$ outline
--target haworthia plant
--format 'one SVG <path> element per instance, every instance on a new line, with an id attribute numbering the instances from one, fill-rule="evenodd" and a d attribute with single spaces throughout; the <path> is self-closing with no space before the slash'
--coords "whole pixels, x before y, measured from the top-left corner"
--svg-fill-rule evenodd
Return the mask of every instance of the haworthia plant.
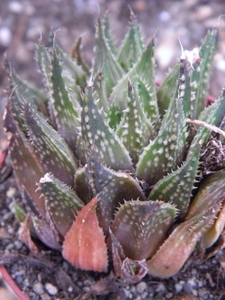
<path id="1" fill-rule="evenodd" d="M 102 22 L 99 17 L 96 26 L 96 42 L 92 66 L 87 67 L 80 51 L 80 39 L 76 42 L 72 57 L 64 53 L 52 34 L 52 47 L 47 49 L 41 40 L 37 45 L 36 58 L 42 74 L 45 90 L 40 90 L 20 79 L 14 70 L 10 70 L 11 89 L 3 125 L 9 134 L 9 151 L 15 175 L 29 215 L 23 223 L 23 230 L 28 230 L 31 223 L 30 234 L 37 237 L 49 247 L 61 251 L 65 259 L 78 268 L 102 272 L 108 272 L 112 261 L 115 274 L 130 283 L 138 282 L 147 273 L 157 277 L 171 277 L 180 270 L 193 251 L 204 251 L 218 240 L 224 227 L 225 167 L 223 132 L 219 128 L 225 116 L 225 92 L 210 106 L 206 108 L 210 69 L 218 38 L 218 29 L 209 31 L 201 46 L 190 51 L 183 50 L 179 60 L 158 88 L 155 83 L 154 37 L 144 46 L 140 27 L 133 12 L 128 31 L 119 49 L 115 45 L 107 15 Z M 211 154 L 215 155 L 213 169 L 209 162 Z M 26 215 L 17 207 L 20 220 Z"/>

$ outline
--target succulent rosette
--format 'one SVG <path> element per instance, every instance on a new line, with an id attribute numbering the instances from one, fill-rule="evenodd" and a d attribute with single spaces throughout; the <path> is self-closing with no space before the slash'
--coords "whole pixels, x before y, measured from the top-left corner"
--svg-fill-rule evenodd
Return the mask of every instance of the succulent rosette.
<path id="1" fill-rule="evenodd" d="M 96 39 L 92 67 L 88 67 L 81 54 L 79 38 L 75 45 L 71 56 L 64 53 L 53 34 L 50 48 L 46 48 L 41 39 L 37 45 L 36 58 L 42 75 L 45 89 L 39 89 L 23 80 L 11 69 L 11 92 L 7 102 L 4 124 L 9 136 L 9 151 L 14 171 L 26 208 L 20 232 L 21 237 L 34 252 L 38 250 L 30 235 L 39 239 L 50 248 L 61 251 L 65 259 L 78 268 L 106 273 L 112 266 L 117 276 L 128 282 L 137 282 L 147 273 L 160 278 L 173 276 L 180 270 L 193 251 L 203 252 L 218 240 L 223 230 L 225 219 L 224 215 L 225 183 L 223 144 L 223 121 L 225 113 L 225 92 L 211 105 L 207 106 L 209 75 L 218 38 L 218 30 L 214 29 L 208 32 L 200 47 L 189 51 L 182 50 L 181 57 L 158 88 L 155 83 L 154 37 L 144 46 L 139 25 L 133 13 L 127 33 L 120 47 L 116 47 L 109 26 L 108 15 L 103 20 L 98 19 L 96 26 Z M 17 215 L 23 215 L 17 206 Z M 212 156 L 214 163 L 209 164 Z"/>

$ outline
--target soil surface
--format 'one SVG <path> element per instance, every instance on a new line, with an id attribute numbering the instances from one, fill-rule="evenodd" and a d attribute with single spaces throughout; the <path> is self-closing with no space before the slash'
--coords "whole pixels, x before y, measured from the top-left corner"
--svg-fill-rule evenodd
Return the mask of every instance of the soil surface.
<path id="1" fill-rule="evenodd" d="M 7 87 L 7 76 L 4 70 L 4 59 L 8 59 L 22 78 L 32 80 L 36 85 L 41 86 L 40 76 L 34 60 L 35 46 L 41 36 L 47 46 L 50 31 L 56 31 L 57 39 L 63 48 L 69 52 L 75 40 L 81 35 L 86 59 L 90 64 L 92 58 L 94 41 L 95 23 L 98 16 L 109 10 L 112 28 L 117 41 L 120 42 L 126 31 L 131 7 L 141 23 L 145 41 L 156 35 L 156 57 L 157 63 L 156 74 L 159 81 L 163 78 L 167 70 L 180 55 L 181 51 L 178 36 L 185 50 L 190 50 L 199 44 L 209 28 L 221 26 L 220 41 L 215 61 L 212 78 L 210 92 L 214 97 L 218 97 L 222 88 L 225 84 L 225 18 L 220 16 L 225 13 L 225 1 L 200 1 L 194 0 L 172 1 L 155 0 L 149 1 L 137 0 L 99 0 L 97 5 L 95 0 L 37 0 L 33 1 L 25 0 L 0 0 L 0 115 L 2 115 L 6 99 L 4 91 Z M 83 272 L 72 267 L 63 259 L 59 253 L 52 251 L 43 251 L 36 256 L 32 256 L 24 245 L 19 241 L 17 233 L 19 226 L 12 212 L 12 204 L 14 200 L 20 203 L 21 199 L 12 172 L 9 159 L 0 167 L 0 264 L 4 262 L 10 274 L 23 291 L 33 300 L 46 299 L 159 299 L 189 300 L 193 299 L 225 299 L 225 286 L 224 282 L 225 262 L 225 252 L 221 250 L 217 256 L 211 258 L 205 263 L 199 262 L 193 257 L 178 275 L 166 280 L 161 280 L 147 276 L 139 283 L 135 285 L 127 285 L 113 278 L 111 274 L 95 274 L 91 272 Z M 0 125 L 0 165 L 3 151 L 7 145 L 1 122 Z M 6 290 L 1 289 L 2 284 L 0 279 L 0 295 L 0 299 L 7 299 L 1 292 Z M 10 299 L 16 299 L 11 294 Z"/>

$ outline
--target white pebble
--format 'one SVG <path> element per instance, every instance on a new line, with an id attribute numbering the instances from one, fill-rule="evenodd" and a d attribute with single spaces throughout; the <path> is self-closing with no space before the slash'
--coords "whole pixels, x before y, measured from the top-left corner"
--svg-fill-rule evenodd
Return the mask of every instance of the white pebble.
<path id="1" fill-rule="evenodd" d="M 9 28 L 5 27 L 1 27 L 3 28 L 0 28 L 0 45 L 4 47 L 8 47 L 10 45 L 12 37 L 11 30 L 10 32 Z"/>
<path id="2" fill-rule="evenodd" d="M 38 295 L 42 295 L 44 292 L 43 285 L 42 284 L 38 282 L 39 283 L 35 283 L 33 286 L 33 291 Z"/>
<path id="3" fill-rule="evenodd" d="M 46 283 L 45 288 L 47 290 L 48 294 L 52 295 L 52 296 L 57 294 L 58 291 L 56 287 L 50 283 Z"/>
<path id="4" fill-rule="evenodd" d="M 180 293 L 181 292 L 183 288 L 183 284 L 181 283 L 176 283 L 175 285 L 176 293 Z"/>
<path id="5" fill-rule="evenodd" d="M 158 18 L 159 16 L 159 20 L 163 22 L 166 22 L 170 20 L 171 18 L 171 13 L 170 15 L 169 11 L 164 10 L 160 12 Z"/>
<path id="6" fill-rule="evenodd" d="M 20 13 L 23 11 L 23 7 L 21 3 L 17 1 L 13 1 L 9 3 L 8 7 L 10 12 L 19 14 Z"/>
<path id="7" fill-rule="evenodd" d="M 147 284 L 145 282 L 141 282 L 137 284 L 136 289 L 138 293 L 143 293 L 147 288 Z"/>
<path id="8" fill-rule="evenodd" d="M 157 285 L 159 286 L 156 287 L 156 291 L 159 292 L 165 292 L 166 290 L 165 285 L 161 283 Z"/>

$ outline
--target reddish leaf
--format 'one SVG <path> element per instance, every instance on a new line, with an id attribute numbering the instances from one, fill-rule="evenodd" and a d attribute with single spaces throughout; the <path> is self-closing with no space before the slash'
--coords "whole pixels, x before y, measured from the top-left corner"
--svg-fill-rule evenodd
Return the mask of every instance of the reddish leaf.
<path id="1" fill-rule="evenodd" d="M 78 212 L 77 218 L 66 235 L 63 247 L 63 254 L 64 258 L 68 260 L 71 264 L 79 268 L 86 270 L 91 270 L 101 272 L 106 272 L 108 264 L 107 249 L 103 232 L 104 231 L 100 228 L 96 214 L 96 208 L 97 198 L 93 198 L 92 201 Z"/>

